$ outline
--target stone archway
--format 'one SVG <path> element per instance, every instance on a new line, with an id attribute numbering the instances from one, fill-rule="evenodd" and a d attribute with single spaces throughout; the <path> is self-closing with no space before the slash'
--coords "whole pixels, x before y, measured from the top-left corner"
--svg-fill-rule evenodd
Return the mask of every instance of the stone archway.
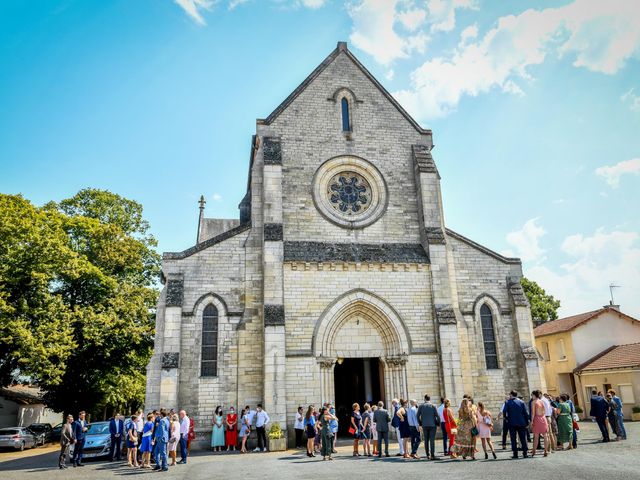
<path id="1" fill-rule="evenodd" d="M 346 293 L 336 299 L 332 304 L 328 306 L 318 320 L 313 336 L 312 349 L 318 364 L 322 401 L 335 399 L 334 380 L 334 368 L 337 360 L 347 358 L 378 358 L 384 369 L 384 389 L 387 405 L 393 396 L 406 396 L 408 390 L 406 364 L 411 347 L 410 338 L 405 325 L 398 313 L 386 302 L 375 294 L 361 289 L 357 289 Z"/>

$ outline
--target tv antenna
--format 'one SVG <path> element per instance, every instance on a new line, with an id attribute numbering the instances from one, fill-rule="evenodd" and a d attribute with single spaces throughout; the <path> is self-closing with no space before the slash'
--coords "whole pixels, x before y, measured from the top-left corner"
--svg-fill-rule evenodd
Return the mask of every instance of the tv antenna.
<path id="1" fill-rule="evenodd" d="M 621 286 L 611 283 L 609 286 L 611 299 L 610 301 L 610 305 L 614 305 L 613 289 L 616 288 L 621 288 Z"/>

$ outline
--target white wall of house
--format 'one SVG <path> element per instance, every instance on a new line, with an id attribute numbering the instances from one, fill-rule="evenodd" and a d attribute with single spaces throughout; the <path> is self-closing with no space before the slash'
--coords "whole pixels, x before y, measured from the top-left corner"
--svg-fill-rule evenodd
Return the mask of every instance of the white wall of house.
<path id="1" fill-rule="evenodd" d="M 634 321 L 621 317 L 615 312 L 610 311 L 604 313 L 593 319 L 575 328 L 572 333 L 572 340 L 577 366 L 606 349 L 614 345 L 628 344 L 640 342 L 640 322 Z"/>
<path id="2" fill-rule="evenodd" d="M 46 407 L 42 404 L 37 404 L 33 405 L 20 405 L 17 417 L 17 426 L 28 426 L 34 423 L 50 423 L 53 427 L 62 421 L 62 413 L 56 412 Z"/>

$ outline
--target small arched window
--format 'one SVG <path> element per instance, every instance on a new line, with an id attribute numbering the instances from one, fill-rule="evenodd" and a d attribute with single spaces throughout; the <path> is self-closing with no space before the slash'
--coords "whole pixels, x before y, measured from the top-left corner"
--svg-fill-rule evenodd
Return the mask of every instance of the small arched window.
<path id="1" fill-rule="evenodd" d="M 483 304 L 480 310 L 481 323 L 484 347 L 486 367 L 488 369 L 499 369 L 498 362 L 493 318 L 491 310 L 487 304 Z"/>
<path id="2" fill-rule="evenodd" d="M 201 362 L 201 376 L 206 377 L 213 377 L 217 376 L 217 361 L 218 319 L 218 309 L 213 305 L 209 303 L 204 310 L 202 320 L 202 339 Z"/>
<path id="3" fill-rule="evenodd" d="M 349 109 L 349 102 L 346 97 L 343 97 L 341 101 L 342 121 L 342 128 L 343 132 L 351 132 L 350 116 Z"/>

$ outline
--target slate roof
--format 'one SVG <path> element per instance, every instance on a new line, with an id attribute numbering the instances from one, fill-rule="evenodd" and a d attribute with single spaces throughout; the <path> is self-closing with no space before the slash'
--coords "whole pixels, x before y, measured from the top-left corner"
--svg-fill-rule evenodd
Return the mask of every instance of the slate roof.
<path id="1" fill-rule="evenodd" d="M 534 333 L 535 337 L 538 337 L 555 334 L 572 330 L 578 326 L 583 324 L 607 312 L 612 312 L 617 314 L 621 317 L 637 322 L 640 321 L 615 309 L 608 306 L 595 310 L 584 313 L 551 321 L 545 323 L 535 328 Z"/>
<path id="2" fill-rule="evenodd" d="M 618 345 L 610 347 L 577 367 L 573 372 L 580 373 L 586 371 L 592 371 L 607 370 L 629 368 L 640 368 L 640 343 L 632 343 L 634 344 Z"/>

